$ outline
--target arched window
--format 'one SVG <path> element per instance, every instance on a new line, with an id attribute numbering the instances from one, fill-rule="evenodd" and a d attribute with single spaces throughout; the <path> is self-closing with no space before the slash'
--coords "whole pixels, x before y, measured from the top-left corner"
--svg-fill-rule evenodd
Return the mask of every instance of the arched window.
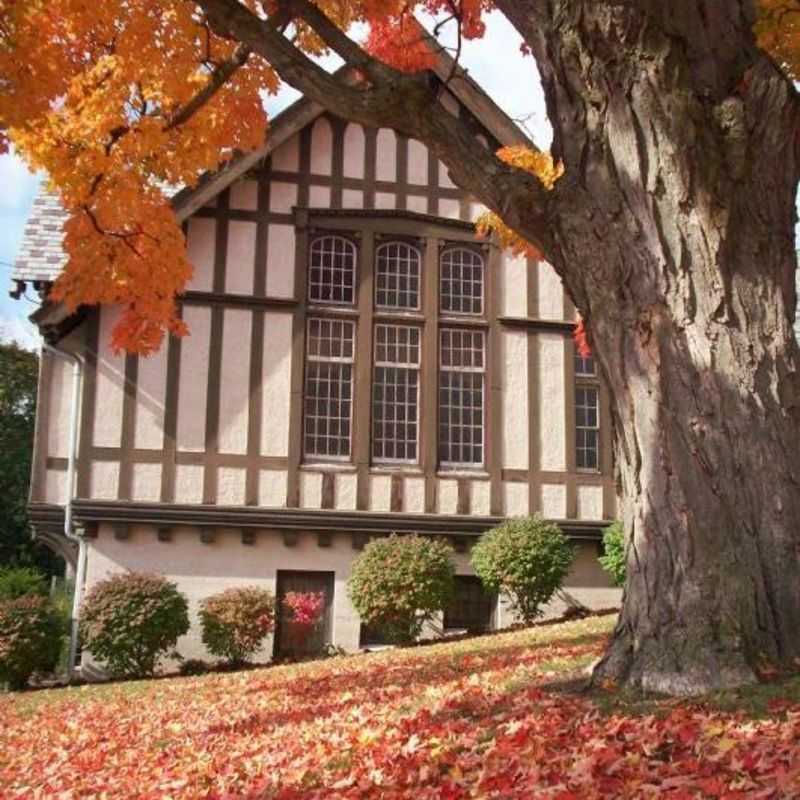
<path id="1" fill-rule="evenodd" d="M 442 253 L 440 261 L 440 311 L 447 313 L 480 315 L 483 311 L 484 281 L 484 260 L 475 250 L 463 247 L 450 247 Z"/>
<path id="2" fill-rule="evenodd" d="M 421 254 L 416 248 L 402 241 L 394 241 L 381 244 L 376 250 L 375 303 L 378 308 L 415 310 L 420 308 L 420 286 Z"/>
<path id="3" fill-rule="evenodd" d="M 353 305 L 355 296 L 356 247 L 350 240 L 340 236 L 326 235 L 313 240 L 310 247 L 309 298 L 312 302 Z"/>

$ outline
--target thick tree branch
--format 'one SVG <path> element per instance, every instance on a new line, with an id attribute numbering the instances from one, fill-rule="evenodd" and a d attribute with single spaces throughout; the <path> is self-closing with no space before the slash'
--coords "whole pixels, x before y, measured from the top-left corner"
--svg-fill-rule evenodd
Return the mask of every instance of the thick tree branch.
<path id="1" fill-rule="evenodd" d="M 245 64 L 251 53 L 250 48 L 244 45 L 240 45 L 231 58 L 221 63 L 213 72 L 208 82 L 201 91 L 196 94 L 186 105 L 173 114 L 164 130 L 171 130 L 185 123 L 198 111 L 209 102 L 228 80 Z"/>
<path id="2" fill-rule="evenodd" d="M 285 81 L 309 98 L 335 114 L 371 127 L 388 127 L 424 142 L 438 159 L 446 164 L 454 181 L 503 218 L 508 225 L 546 254 L 553 244 L 550 232 L 558 204 L 559 191 L 548 192 L 536 177 L 501 162 L 476 139 L 472 130 L 442 107 L 430 85 L 426 74 L 410 75 L 401 73 L 374 59 L 354 43 L 317 9 L 300 0 L 288 0 L 291 9 L 305 20 L 330 47 L 369 79 L 366 83 L 347 82 L 330 74 L 316 64 L 268 22 L 259 18 L 236 0 L 196 0 L 216 34 L 239 42 L 266 59 Z"/>
<path id="3" fill-rule="evenodd" d="M 322 13 L 318 7 L 307 0 L 281 0 L 281 6 L 295 16 L 304 20 L 322 39 L 325 43 L 351 67 L 360 71 L 372 81 L 381 80 L 396 80 L 402 77 L 401 73 L 371 56 Z"/>

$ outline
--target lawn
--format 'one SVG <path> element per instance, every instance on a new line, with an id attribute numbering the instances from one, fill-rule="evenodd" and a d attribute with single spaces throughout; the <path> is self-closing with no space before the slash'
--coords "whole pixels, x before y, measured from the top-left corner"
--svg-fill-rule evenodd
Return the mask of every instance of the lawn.
<path id="1" fill-rule="evenodd" d="M 600 653 L 614 617 L 603 617 L 444 644 L 244 672 L 30 693 L 0 698 L 0 797 L 275 798 L 559 798 L 800 798 L 800 678 L 711 698 L 702 703 L 649 700 L 616 694 L 590 695 L 575 690 L 576 679 Z"/>

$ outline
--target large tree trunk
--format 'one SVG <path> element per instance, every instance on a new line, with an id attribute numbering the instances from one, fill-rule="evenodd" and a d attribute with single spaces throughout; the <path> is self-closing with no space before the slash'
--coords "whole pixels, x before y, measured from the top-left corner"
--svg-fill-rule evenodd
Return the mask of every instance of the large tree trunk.
<path id="1" fill-rule="evenodd" d="M 551 0 L 548 21 L 529 14 L 556 137 L 555 147 L 566 163 L 564 199 L 554 223 L 558 247 L 550 255 L 588 324 L 596 357 L 613 395 L 617 464 L 629 550 L 627 583 L 621 616 L 609 650 L 594 677 L 667 693 L 691 694 L 753 681 L 761 662 L 789 664 L 800 655 L 800 432 L 798 409 L 798 349 L 792 329 L 795 306 L 794 220 L 798 167 L 796 151 L 797 105 L 791 85 L 752 43 L 751 2 L 609 2 Z"/>

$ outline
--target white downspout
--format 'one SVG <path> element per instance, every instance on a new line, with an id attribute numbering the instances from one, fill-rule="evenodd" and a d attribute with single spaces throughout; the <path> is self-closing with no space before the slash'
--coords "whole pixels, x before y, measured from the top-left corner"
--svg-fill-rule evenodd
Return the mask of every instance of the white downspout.
<path id="1" fill-rule="evenodd" d="M 78 356 L 42 342 L 42 350 L 51 353 L 55 356 L 73 362 L 73 378 L 70 417 L 66 485 L 67 495 L 65 503 L 64 524 L 64 534 L 68 539 L 77 543 L 78 551 L 75 585 L 70 623 L 69 653 L 67 667 L 67 677 L 70 682 L 73 676 L 77 652 L 79 616 L 86 571 L 87 547 L 85 538 L 73 532 L 72 520 L 78 438 L 83 360 Z"/>

